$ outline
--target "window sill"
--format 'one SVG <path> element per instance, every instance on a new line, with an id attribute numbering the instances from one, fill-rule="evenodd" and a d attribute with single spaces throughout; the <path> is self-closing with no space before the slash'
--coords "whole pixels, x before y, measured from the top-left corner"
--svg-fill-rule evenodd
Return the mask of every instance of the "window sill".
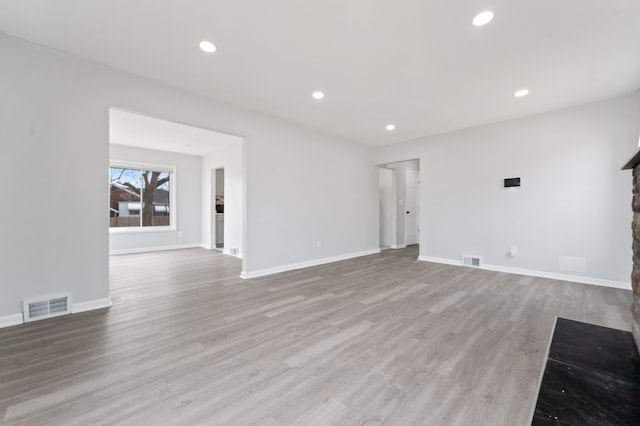
<path id="1" fill-rule="evenodd" d="M 173 226 L 167 227 L 131 227 L 113 228 L 109 228 L 109 234 L 128 234 L 137 233 L 170 232 L 176 232 L 177 228 Z"/>

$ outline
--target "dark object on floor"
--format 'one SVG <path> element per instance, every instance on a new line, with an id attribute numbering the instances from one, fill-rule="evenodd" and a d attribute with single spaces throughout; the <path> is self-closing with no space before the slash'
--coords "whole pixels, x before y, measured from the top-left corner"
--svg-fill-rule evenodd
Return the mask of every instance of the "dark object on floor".
<path id="1" fill-rule="evenodd" d="M 558 318 L 555 329 L 533 419 L 532 425 L 640 425 L 640 357 L 634 343 L 632 333 L 566 319 Z"/>

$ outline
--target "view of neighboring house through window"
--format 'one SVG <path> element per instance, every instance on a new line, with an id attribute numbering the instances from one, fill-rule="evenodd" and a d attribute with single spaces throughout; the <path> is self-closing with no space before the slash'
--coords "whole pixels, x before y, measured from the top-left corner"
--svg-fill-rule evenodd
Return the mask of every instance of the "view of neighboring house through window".
<path id="1" fill-rule="evenodd" d="M 148 168 L 122 167 L 113 164 L 110 168 L 110 228 L 159 227 L 171 227 L 171 185 L 173 178 L 173 172 L 165 170 L 156 170 Z"/>

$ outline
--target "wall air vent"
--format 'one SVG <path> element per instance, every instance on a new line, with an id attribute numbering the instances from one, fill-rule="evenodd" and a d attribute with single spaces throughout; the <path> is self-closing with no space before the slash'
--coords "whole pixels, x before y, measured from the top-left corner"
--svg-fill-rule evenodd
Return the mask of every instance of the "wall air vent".
<path id="1" fill-rule="evenodd" d="M 476 267 L 480 267 L 482 263 L 482 259 L 480 256 L 464 255 L 462 257 L 462 264 L 465 266 Z"/>
<path id="2" fill-rule="evenodd" d="M 23 301 L 23 310 L 24 322 L 29 322 L 54 317 L 71 313 L 71 294 L 62 294 L 41 298 L 31 299 Z"/>

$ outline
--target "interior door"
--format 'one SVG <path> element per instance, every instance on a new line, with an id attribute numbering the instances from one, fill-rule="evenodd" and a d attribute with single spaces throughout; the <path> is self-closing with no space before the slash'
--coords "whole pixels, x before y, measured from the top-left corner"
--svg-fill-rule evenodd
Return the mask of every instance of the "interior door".
<path id="1" fill-rule="evenodd" d="M 419 184 L 419 173 L 415 171 L 407 170 L 406 175 L 405 209 L 405 244 L 408 245 L 418 244 L 419 240 L 418 218 L 419 202 L 418 194 Z"/>

